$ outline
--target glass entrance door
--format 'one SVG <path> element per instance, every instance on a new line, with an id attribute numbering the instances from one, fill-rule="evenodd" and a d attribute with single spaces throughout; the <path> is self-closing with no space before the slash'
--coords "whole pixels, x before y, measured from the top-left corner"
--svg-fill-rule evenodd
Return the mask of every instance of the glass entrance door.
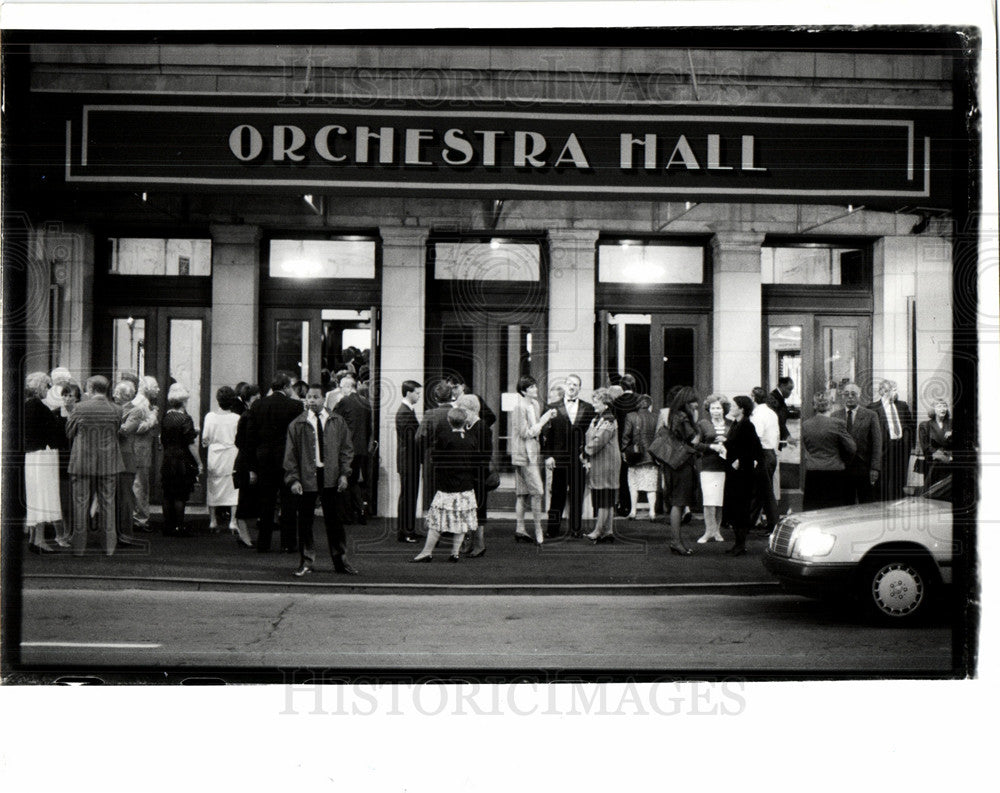
<path id="1" fill-rule="evenodd" d="M 766 326 L 764 377 L 769 389 L 777 387 L 779 377 L 792 377 L 795 387 L 786 402 L 791 411 L 787 425 L 790 434 L 789 442 L 779 453 L 782 489 L 801 489 L 805 477 L 801 461 L 801 421 L 812 416 L 812 397 L 822 390 L 835 405 L 840 405 L 842 387 L 849 382 L 857 383 L 867 396 L 871 387 L 871 319 L 865 315 L 859 317 L 800 314 L 768 315 Z"/>
<path id="2" fill-rule="evenodd" d="M 599 356 L 601 360 L 598 381 L 600 385 L 618 381 L 623 374 L 632 374 L 637 380 L 636 392 L 650 394 L 656 409 L 666 406 L 666 395 L 674 385 L 693 386 L 700 395 L 706 395 L 711 387 L 711 374 L 709 316 L 701 314 L 634 314 L 601 312 Z"/>

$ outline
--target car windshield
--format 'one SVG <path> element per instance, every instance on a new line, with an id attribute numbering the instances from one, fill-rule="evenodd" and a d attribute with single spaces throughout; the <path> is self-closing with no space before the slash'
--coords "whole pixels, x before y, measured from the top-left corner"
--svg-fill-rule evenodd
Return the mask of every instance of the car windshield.
<path id="1" fill-rule="evenodd" d="M 919 497 L 930 499 L 952 502 L 952 478 L 950 475 L 926 487 L 918 493 Z"/>

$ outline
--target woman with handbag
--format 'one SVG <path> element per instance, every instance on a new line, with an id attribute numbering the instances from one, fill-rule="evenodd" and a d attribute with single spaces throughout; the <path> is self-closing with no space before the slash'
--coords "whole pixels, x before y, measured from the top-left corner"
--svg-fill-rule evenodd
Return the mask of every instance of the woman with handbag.
<path id="1" fill-rule="evenodd" d="M 729 417 L 733 422 L 725 442 L 726 454 L 726 472 L 723 511 L 723 520 L 733 527 L 736 537 L 734 545 L 726 553 L 735 556 L 746 554 L 745 541 L 753 522 L 752 505 L 756 481 L 754 470 L 756 466 L 764 464 L 764 454 L 756 429 L 750 420 L 754 407 L 754 402 L 750 397 L 743 395 L 734 398 Z"/>
<path id="2" fill-rule="evenodd" d="M 197 443 L 198 435 L 191 418 L 185 409 L 190 396 L 188 389 L 176 381 L 169 389 L 167 399 L 169 408 L 161 422 L 161 440 L 163 455 L 160 472 L 163 495 L 164 536 L 188 536 L 192 533 L 184 524 L 186 502 L 203 470 Z"/>
<path id="3" fill-rule="evenodd" d="M 646 494 L 650 521 L 656 518 L 656 498 L 659 482 L 659 471 L 648 450 L 656 432 L 656 417 L 651 413 L 652 400 L 649 395 L 643 394 L 638 397 L 636 410 L 627 414 L 621 440 L 623 457 L 628 466 L 627 477 L 631 508 L 628 519 L 636 519 L 638 495 L 640 491 Z"/>
<path id="4" fill-rule="evenodd" d="M 582 458 L 587 472 L 593 507 L 597 517 L 593 533 L 582 535 L 594 544 L 605 542 L 614 542 L 613 521 L 620 476 L 621 456 L 618 438 L 618 428 L 612 407 L 613 399 L 609 390 L 601 388 L 593 392 L 592 400 L 595 416 L 586 432 Z"/>
<path id="5" fill-rule="evenodd" d="M 465 411 L 467 416 L 466 425 L 466 436 L 472 439 L 474 448 L 472 459 L 475 470 L 474 489 L 477 505 L 477 524 L 472 543 L 472 547 L 467 555 L 470 559 L 485 556 L 485 528 L 487 517 L 487 499 L 492 477 L 496 476 L 499 485 L 498 475 L 491 471 L 492 451 L 492 431 L 480 417 L 480 400 L 475 394 L 463 394 L 458 399 L 455 406 Z"/>
<path id="6" fill-rule="evenodd" d="M 939 399 L 934 401 L 929 414 L 929 420 L 921 423 L 918 428 L 919 445 L 923 456 L 924 487 L 934 484 L 950 474 L 952 459 L 952 423 L 949 403 L 945 400 Z"/>
<path id="7" fill-rule="evenodd" d="M 662 437 L 668 450 L 663 458 L 664 504 L 670 506 L 670 533 L 669 549 L 672 554 L 691 557 L 692 551 L 684 543 L 681 533 L 681 525 L 684 508 L 694 503 L 697 453 L 701 442 L 701 436 L 696 428 L 699 402 L 697 394 L 692 387 L 684 387 L 678 391 L 671 404 L 667 426 Z"/>
<path id="8" fill-rule="evenodd" d="M 696 541 L 702 545 L 710 540 L 722 542 L 724 539 L 720 530 L 721 516 L 724 503 L 724 493 L 726 474 L 726 457 L 725 442 L 733 423 L 726 418 L 731 406 L 727 398 L 721 395 L 715 394 L 708 396 L 703 404 L 705 415 L 697 422 L 697 428 L 702 437 L 703 451 L 701 461 L 700 479 L 702 493 L 705 533 Z"/>

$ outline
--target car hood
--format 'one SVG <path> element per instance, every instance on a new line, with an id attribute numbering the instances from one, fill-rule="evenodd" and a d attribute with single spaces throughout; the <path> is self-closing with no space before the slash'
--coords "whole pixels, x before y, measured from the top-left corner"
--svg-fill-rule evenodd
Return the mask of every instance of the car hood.
<path id="1" fill-rule="evenodd" d="M 927 515 L 942 513 L 951 514 L 952 508 L 950 502 L 924 498 L 907 498 L 892 502 L 878 502 L 860 505 L 822 509 L 796 513 L 792 515 L 798 525 L 808 525 L 820 528 L 830 528 L 884 521 L 888 519 L 899 518 L 916 514 Z"/>

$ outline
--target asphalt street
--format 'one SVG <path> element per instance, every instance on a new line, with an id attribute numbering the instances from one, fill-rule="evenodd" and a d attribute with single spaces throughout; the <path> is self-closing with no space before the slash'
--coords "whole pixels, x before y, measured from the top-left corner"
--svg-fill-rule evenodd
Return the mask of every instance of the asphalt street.
<path id="1" fill-rule="evenodd" d="M 89 666 L 314 668 L 423 669 L 580 669 L 782 672 L 889 674 L 947 673 L 951 667 L 951 631 L 945 623 L 891 630 L 857 622 L 851 613 L 817 601 L 790 595 L 732 596 L 713 594 L 634 597 L 629 595 L 374 595 L 339 593 L 214 592 L 29 588 L 25 590 L 21 641 L 22 663 L 83 669 Z"/>

